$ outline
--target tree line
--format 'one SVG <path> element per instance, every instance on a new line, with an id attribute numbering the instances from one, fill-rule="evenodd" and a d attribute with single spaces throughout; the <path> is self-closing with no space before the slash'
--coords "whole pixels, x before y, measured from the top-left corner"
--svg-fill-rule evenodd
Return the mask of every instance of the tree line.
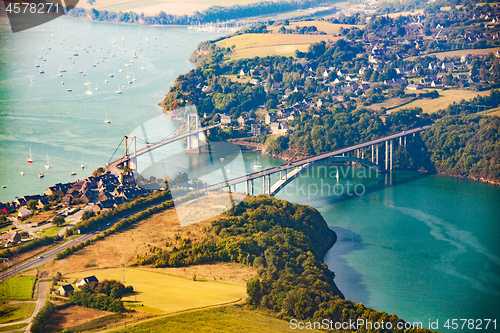
<path id="1" fill-rule="evenodd" d="M 126 12 L 112 12 L 104 10 L 100 11 L 93 8 L 89 10 L 78 7 L 72 9 L 69 13 L 70 16 L 80 18 L 89 18 L 96 21 L 116 22 L 123 23 L 154 25 L 188 25 L 201 24 L 215 22 L 221 22 L 244 18 L 310 8 L 331 4 L 335 2 L 334 0 L 284 0 L 280 1 L 265 1 L 244 5 L 235 5 L 227 7 L 217 6 L 212 6 L 206 9 L 201 12 L 197 11 L 192 15 L 176 15 L 168 14 L 162 11 L 155 15 L 145 15 L 144 13 Z"/>

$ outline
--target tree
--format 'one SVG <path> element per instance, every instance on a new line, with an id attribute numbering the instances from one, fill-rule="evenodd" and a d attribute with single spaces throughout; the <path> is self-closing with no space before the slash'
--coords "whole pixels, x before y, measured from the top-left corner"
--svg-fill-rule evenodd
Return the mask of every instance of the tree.
<path id="1" fill-rule="evenodd" d="M 95 212 L 93 211 L 84 211 L 81 218 L 83 220 L 88 220 L 90 218 L 95 216 Z"/>
<path id="2" fill-rule="evenodd" d="M 105 171 L 103 167 L 99 167 L 99 168 L 95 170 L 92 174 L 92 176 L 97 177 L 103 174 L 104 174 Z"/>
<path id="3" fill-rule="evenodd" d="M 249 296 L 249 302 L 252 304 L 259 304 L 262 296 L 261 293 L 261 287 L 260 280 L 258 279 L 253 279 L 247 282 L 247 292 Z"/>
<path id="4" fill-rule="evenodd" d="M 65 221 L 64 217 L 63 217 L 59 215 L 53 218 L 52 223 L 53 224 L 57 226 L 61 226 Z"/>
<path id="5" fill-rule="evenodd" d="M 35 200 L 29 200 L 27 203 L 27 207 L 32 211 L 36 210 L 38 202 Z"/>

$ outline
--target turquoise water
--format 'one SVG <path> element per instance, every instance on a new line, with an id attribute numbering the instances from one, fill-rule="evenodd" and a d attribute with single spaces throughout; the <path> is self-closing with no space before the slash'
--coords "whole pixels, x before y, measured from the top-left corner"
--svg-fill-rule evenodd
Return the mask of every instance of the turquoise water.
<path id="1" fill-rule="evenodd" d="M 168 135 L 178 124 L 168 119 L 163 119 L 160 127 L 155 119 L 162 114 L 158 104 L 176 77 L 192 68 L 187 59 L 200 41 L 215 38 L 214 34 L 195 33 L 183 28 L 162 28 L 105 24 L 65 19 L 59 19 L 32 30 L 13 34 L 2 28 L 0 51 L 0 185 L 7 185 L 6 189 L 0 189 L 0 201 L 10 201 L 16 196 L 42 192 L 52 184 L 86 177 L 97 167 L 107 163 L 124 134 L 148 133 L 150 140 Z M 408 321 L 422 321 L 426 325 L 429 319 L 440 319 L 439 331 L 445 331 L 442 320 L 458 318 L 476 319 L 497 317 L 499 312 L 500 277 L 500 226 L 500 187 L 467 180 L 413 173 L 394 173 L 390 178 L 358 168 L 341 167 L 338 180 L 334 166 L 327 169 L 314 169 L 289 185 L 277 198 L 316 206 L 340 238 L 324 259 L 336 275 L 336 282 L 347 298 L 389 313 L 395 313 Z M 246 172 L 256 171 L 250 167 L 257 160 L 265 167 L 282 164 L 278 160 L 245 152 L 243 156 Z M 244 172 L 241 163 L 230 167 L 229 176 L 237 176 Z M 31 146 L 34 162 L 31 166 L 26 162 Z M 87 96 L 87 80 L 92 84 L 93 94 Z M 262 182 L 255 182 L 257 195 L 262 192 Z M 47 154 L 52 169 L 44 170 Z M 62 78 L 57 76 L 60 68 L 67 69 Z M 124 84 L 121 96 L 113 93 Z M 164 157 L 160 152 L 153 158 L 159 160 Z M 38 173 L 42 171 L 47 175 L 39 180 Z M 136 80 L 129 85 L 127 75 Z M 106 114 L 111 123 L 105 125 Z M 86 169 L 81 170 L 82 159 Z M 349 187 L 354 195 L 347 194 Z"/>
<path id="2" fill-rule="evenodd" d="M 158 105 L 177 76 L 190 70 L 194 65 L 187 60 L 200 41 L 216 38 L 216 34 L 194 32 L 185 28 L 163 28 L 106 24 L 60 18 L 41 26 L 15 34 L 11 33 L 6 25 L 1 27 L 0 55 L 2 59 L 0 71 L 0 186 L 7 185 L 5 189 L 0 189 L 0 201 L 4 202 L 26 194 L 44 192 L 47 187 L 55 183 L 85 178 L 96 168 L 106 164 L 123 137 L 144 122 L 162 114 Z M 30 147 L 32 151 L 33 165 L 27 164 Z M 86 95 L 88 81 L 93 95 Z M 168 132 L 175 128 L 173 124 L 163 130 Z M 47 154 L 51 168 L 46 171 Z M 60 69 L 66 70 L 62 77 L 58 76 Z M 39 172 L 44 172 L 45 178 L 38 178 Z M 77 172 L 77 176 L 70 176 L 70 172 Z M 119 88 L 123 94 L 114 94 Z M 106 115 L 111 123 L 105 124 Z M 79 167 L 83 163 L 86 169 Z M 122 149 L 116 154 L 123 154 Z"/>
<path id="3" fill-rule="evenodd" d="M 338 235 L 338 242 L 325 257 L 325 261 L 336 274 L 336 283 L 346 297 L 390 314 L 394 313 L 408 321 L 422 322 L 425 328 L 429 321 L 439 319 L 439 331 L 448 331 L 442 326 L 447 319 L 499 319 L 500 271 L 500 246 L 498 240 L 500 236 L 500 187 L 468 180 L 459 179 L 443 176 L 395 172 L 393 176 L 392 185 L 385 185 L 385 180 L 374 186 L 367 185 L 365 195 L 341 199 L 316 197 L 311 200 L 284 195 L 278 197 L 312 205 L 318 208 L 327 222 Z"/>

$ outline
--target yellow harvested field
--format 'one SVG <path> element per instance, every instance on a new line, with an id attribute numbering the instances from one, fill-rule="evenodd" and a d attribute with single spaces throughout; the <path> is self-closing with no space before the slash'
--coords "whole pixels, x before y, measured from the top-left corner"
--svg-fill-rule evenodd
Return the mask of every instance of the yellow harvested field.
<path id="1" fill-rule="evenodd" d="M 296 27 L 315 26 L 318 30 L 326 33 L 330 35 L 332 34 L 336 34 L 340 33 L 340 28 L 349 28 L 356 27 L 360 29 L 364 29 L 364 25 L 357 25 L 335 24 L 324 21 L 303 21 L 301 22 L 291 22 L 289 26 L 286 26 L 287 29 L 293 29 Z M 281 26 L 270 26 L 268 29 L 274 32 L 277 32 Z"/>
<path id="2" fill-rule="evenodd" d="M 82 273 L 78 273 L 67 275 L 71 279 L 80 279 L 86 276 L 94 275 L 101 281 L 105 279 L 112 279 L 122 281 L 124 275 L 126 285 L 132 285 L 136 294 L 128 296 L 123 298 L 124 301 L 135 301 L 136 296 L 138 303 L 144 304 L 144 306 L 160 310 L 166 313 L 171 313 L 185 310 L 238 301 L 246 296 L 246 287 L 210 281 L 195 281 L 154 272 L 131 268 L 125 268 L 124 274 L 121 267 L 112 269 L 89 271 Z"/>
<path id="3" fill-rule="evenodd" d="M 257 56 L 262 57 L 274 55 L 293 56 L 296 50 L 303 51 L 301 52 L 307 51 L 310 44 L 325 41 L 333 41 L 338 40 L 338 38 L 326 35 L 304 35 L 282 34 L 243 34 L 219 41 L 216 44 L 221 47 L 230 47 L 235 46 L 234 52 L 231 57 L 232 59 L 247 58 L 252 58 Z"/>
<path id="4" fill-rule="evenodd" d="M 495 53 L 500 50 L 500 46 L 496 48 L 476 49 L 471 49 L 452 51 L 445 52 L 431 53 L 422 56 L 435 56 L 439 59 L 442 60 L 446 57 L 459 57 L 463 55 L 486 55 L 491 53 Z M 407 57 L 409 58 L 405 58 L 405 60 L 413 60 L 419 57 Z"/>
<path id="5" fill-rule="evenodd" d="M 197 11 L 201 12 L 206 9 L 212 6 L 220 6 L 227 7 L 235 5 L 243 5 L 260 2 L 263 0 L 184 0 L 186 1 L 178 0 L 96 0 L 95 4 L 91 5 L 86 1 L 80 1 L 77 7 L 82 7 L 88 9 L 104 10 L 116 12 L 127 12 L 131 11 L 137 13 L 143 13 L 147 15 L 155 15 L 162 11 L 168 14 L 179 15 L 189 15 L 193 14 Z"/>
<path id="6" fill-rule="evenodd" d="M 480 114 L 484 115 L 493 116 L 500 116 L 500 107 L 498 107 L 496 108 L 480 112 Z"/>
<path id="7" fill-rule="evenodd" d="M 485 91 L 479 92 L 467 90 L 436 90 L 440 93 L 440 97 L 435 99 L 420 99 L 412 102 L 403 106 L 390 110 L 389 112 L 399 111 L 398 110 L 411 108 L 418 107 L 422 108 L 424 113 L 434 113 L 441 109 L 445 109 L 449 105 L 455 102 L 459 102 L 464 99 L 469 100 L 479 95 L 482 96 L 489 95 L 491 91 Z M 426 90 L 423 90 L 416 93 L 426 92 Z M 406 92 L 409 93 L 415 93 L 413 92 Z"/>

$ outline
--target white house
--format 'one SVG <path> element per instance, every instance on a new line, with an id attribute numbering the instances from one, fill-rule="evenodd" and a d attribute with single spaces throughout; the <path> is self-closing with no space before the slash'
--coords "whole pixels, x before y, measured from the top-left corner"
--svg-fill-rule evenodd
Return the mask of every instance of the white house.
<path id="1" fill-rule="evenodd" d="M 18 211 L 18 217 L 23 218 L 25 218 L 31 215 L 32 215 L 32 213 L 27 207 L 23 206 Z"/>

